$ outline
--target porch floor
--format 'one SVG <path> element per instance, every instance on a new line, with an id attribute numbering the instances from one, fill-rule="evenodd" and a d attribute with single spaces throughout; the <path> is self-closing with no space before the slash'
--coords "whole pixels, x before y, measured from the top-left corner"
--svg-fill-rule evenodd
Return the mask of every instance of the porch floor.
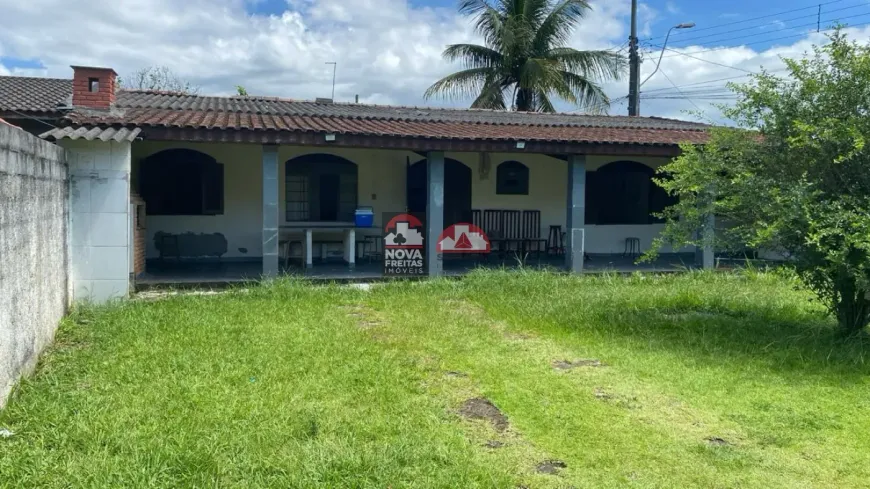
<path id="1" fill-rule="evenodd" d="M 261 280 L 262 264 L 258 261 L 198 261 L 162 262 L 149 260 L 146 267 L 146 272 L 136 279 L 136 286 L 139 290 L 157 287 L 186 286 L 216 286 Z M 664 254 L 652 263 L 634 264 L 635 258 L 606 254 L 588 256 L 585 263 L 585 273 L 615 272 L 619 273 L 644 272 L 678 272 L 694 265 L 694 255 L 690 253 L 678 254 Z M 337 262 L 317 263 L 310 269 L 301 268 L 297 261 L 285 270 L 286 274 L 318 280 L 349 281 L 383 280 L 382 263 L 364 259 L 357 263 L 355 269 L 350 270 L 345 263 Z M 509 258 L 501 259 L 490 257 L 486 260 L 456 259 L 445 259 L 443 273 L 447 276 L 460 276 L 476 268 L 517 268 L 517 261 Z M 524 266 L 532 268 L 564 270 L 564 256 L 544 256 L 539 258 L 529 258 Z"/>

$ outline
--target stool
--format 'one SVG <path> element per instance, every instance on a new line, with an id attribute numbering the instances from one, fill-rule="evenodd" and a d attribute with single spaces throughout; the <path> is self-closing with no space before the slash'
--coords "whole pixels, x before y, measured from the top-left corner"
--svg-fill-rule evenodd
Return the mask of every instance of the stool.
<path id="1" fill-rule="evenodd" d="M 564 235 L 561 225 L 550 225 L 549 230 L 549 235 L 547 241 L 547 253 L 554 254 L 560 255 L 565 253 L 564 244 Z"/>
<path id="2" fill-rule="evenodd" d="M 181 252 L 177 235 L 166 234 L 161 236 L 160 241 L 159 258 L 162 263 L 167 258 L 171 257 L 180 260 L 181 256 Z"/>
<path id="3" fill-rule="evenodd" d="M 629 237 L 625 239 L 625 244 L 623 256 L 635 257 L 640 255 L 640 239 L 636 237 Z"/>
<path id="4" fill-rule="evenodd" d="M 381 245 L 383 242 L 384 237 L 377 235 L 364 235 L 363 256 L 367 258 L 370 264 L 375 259 L 379 259 L 383 257 L 383 253 L 381 249 Z"/>

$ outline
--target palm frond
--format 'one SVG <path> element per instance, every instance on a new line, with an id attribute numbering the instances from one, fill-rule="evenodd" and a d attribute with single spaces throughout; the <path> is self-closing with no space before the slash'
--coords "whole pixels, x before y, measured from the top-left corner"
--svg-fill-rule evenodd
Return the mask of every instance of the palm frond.
<path id="1" fill-rule="evenodd" d="M 549 14 L 541 23 L 537 31 L 533 44 L 534 50 L 539 53 L 554 46 L 561 46 L 567 43 L 574 28 L 591 8 L 586 0 L 563 0 L 555 6 Z"/>
<path id="2" fill-rule="evenodd" d="M 484 87 L 488 79 L 493 77 L 491 68 L 472 68 L 451 74 L 437 81 L 424 92 L 424 98 L 442 97 L 449 99 L 458 99 L 477 96 Z"/>
<path id="3" fill-rule="evenodd" d="M 537 29 L 546 18 L 550 5 L 550 1 L 546 0 L 524 0 L 523 13 L 528 22 Z"/>
<path id="4" fill-rule="evenodd" d="M 443 58 L 449 62 L 459 61 L 468 68 L 491 67 L 495 67 L 500 66 L 503 60 L 501 53 L 490 48 L 484 46 L 469 44 L 454 44 L 447 47 L 442 54 Z"/>
<path id="5" fill-rule="evenodd" d="M 504 91 L 501 85 L 491 78 L 485 82 L 484 86 L 479 95 L 474 101 L 470 107 L 475 108 L 498 110 L 506 110 Z"/>
<path id="6" fill-rule="evenodd" d="M 551 60 L 536 58 L 531 58 L 526 60 L 520 71 L 519 84 L 520 88 L 535 89 L 539 87 L 548 89 L 562 82 L 561 69 L 559 65 Z"/>
<path id="7" fill-rule="evenodd" d="M 553 113 L 557 112 L 555 108 L 546 92 L 542 91 L 538 91 L 535 95 L 536 101 L 536 106 L 535 110 L 538 112 Z"/>
<path id="8" fill-rule="evenodd" d="M 475 17 L 474 30 L 483 37 L 487 46 L 498 48 L 501 44 L 501 40 L 505 33 L 504 17 L 502 13 L 494 7 L 486 0 L 460 0 L 459 9 L 460 14 Z"/>
<path id="9" fill-rule="evenodd" d="M 582 51 L 566 47 L 557 47 L 547 51 L 545 57 L 558 62 L 563 70 L 604 81 L 617 79 L 624 73 L 628 66 L 627 60 L 623 56 L 608 50 Z"/>
<path id="10" fill-rule="evenodd" d="M 583 76 L 572 72 L 562 71 L 561 74 L 564 84 L 573 94 L 576 101 L 575 105 L 593 113 L 606 112 L 609 107 L 610 99 L 598 84 Z"/>

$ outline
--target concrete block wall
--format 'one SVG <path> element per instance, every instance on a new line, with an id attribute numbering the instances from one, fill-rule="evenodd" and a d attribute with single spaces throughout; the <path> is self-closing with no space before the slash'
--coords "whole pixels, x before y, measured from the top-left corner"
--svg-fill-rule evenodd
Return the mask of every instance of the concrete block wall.
<path id="1" fill-rule="evenodd" d="M 130 196 L 131 147 L 129 142 L 65 140 L 61 143 L 68 151 L 70 174 L 70 228 L 71 273 L 73 300 L 100 303 L 113 299 L 127 297 L 130 287 L 132 230 Z"/>
<path id="2" fill-rule="evenodd" d="M 0 407 L 2 407 L 14 383 L 36 365 L 38 355 L 53 339 L 57 326 L 69 303 L 67 236 L 68 232 L 68 171 L 63 149 L 10 126 L 0 125 Z"/>

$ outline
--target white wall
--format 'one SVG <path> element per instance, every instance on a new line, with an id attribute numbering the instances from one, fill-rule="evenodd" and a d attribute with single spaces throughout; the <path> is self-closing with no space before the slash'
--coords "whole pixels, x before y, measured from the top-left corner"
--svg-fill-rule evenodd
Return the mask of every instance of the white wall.
<path id="1" fill-rule="evenodd" d="M 153 153 L 170 148 L 188 148 L 204 152 L 225 165 L 225 213 L 217 216 L 147 216 L 147 257 L 152 258 L 159 256 L 154 244 L 154 235 L 159 231 L 171 233 L 222 233 L 228 241 L 227 258 L 259 258 L 262 254 L 262 202 L 261 145 L 222 143 L 173 143 L 144 141 L 133 144 L 133 164 Z M 546 239 L 550 224 L 566 226 L 567 162 L 539 154 L 494 154 L 490 156 L 491 167 L 488 176 L 480 174 L 479 153 L 446 153 L 446 157 L 460 161 L 472 169 L 472 207 L 476 209 L 535 209 L 541 211 L 542 237 Z M 284 202 L 285 163 L 294 157 L 314 153 L 326 153 L 346 158 L 358 165 L 359 205 L 374 207 L 375 227 L 371 233 L 378 233 L 382 212 L 404 212 L 406 205 L 405 183 L 407 161 L 414 163 L 424 158 L 412 151 L 283 146 L 279 148 L 280 224 L 286 227 Z M 586 248 L 589 253 L 623 253 L 625 237 L 638 237 L 644 250 L 662 228 L 661 224 L 645 225 L 587 226 Z M 511 159 L 521 161 L 530 168 L 530 182 L 529 195 L 496 195 L 496 168 L 499 163 Z M 593 171 L 610 162 L 628 159 L 649 165 L 654 168 L 668 162 L 667 158 L 608 157 L 590 156 L 587 160 L 587 171 Z M 295 232 L 282 230 L 282 237 Z M 364 232 L 357 232 L 359 240 Z"/>
<path id="2" fill-rule="evenodd" d="M 73 299 L 101 302 L 115 298 L 125 297 L 129 292 L 130 246 L 130 191 L 131 145 L 127 142 L 122 143 L 97 141 L 63 140 L 60 144 L 67 149 L 70 172 L 70 259 L 72 279 Z"/>

